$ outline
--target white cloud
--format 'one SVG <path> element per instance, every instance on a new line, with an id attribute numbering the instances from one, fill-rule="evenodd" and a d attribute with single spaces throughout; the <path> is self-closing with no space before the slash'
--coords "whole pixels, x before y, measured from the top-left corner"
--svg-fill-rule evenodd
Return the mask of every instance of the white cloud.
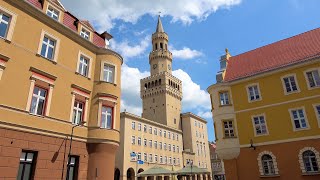
<path id="1" fill-rule="evenodd" d="M 185 59 L 185 60 L 189 59 L 193 59 L 198 57 L 203 56 L 202 52 L 195 50 L 193 50 L 187 47 L 184 47 L 180 50 L 179 50 L 172 48 L 171 53 L 172 51 L 173 57 L 174 58 L 181 59 Z"/>
<path id="2" fill-rule="evenodd" d="M 201 89 L 199 85 L 192 81 L 191 77 L 187 73 L 180 69 L 173 71 L 173 75 L 182 80 L 183 86 L 183 99 L 182 101 L 183 111 L 191 111 L 196 114 L 200 115 L 202 117 L 207 118 L 212 116 L 206 111 L 209 111 L 211 106 L 210 103 L 210 98 L 207 92 Z M 150 73 L 146 71 L 142 73 L 139 69 L 130 67 L 124 64 L 122 68 L 122 95 L 121 110 L 123 111 L 126 109 L 127 112 L 133 113 L 140 116 L 142 111 L 142 104 L 140 96 L 140 79 L 141 79 L 150 75 Z"/>
<path id="3" fill-rule="evenodd" d="M 134 57 L 138 56 L 143 55 L 146 50 L 151 43 L 150 38 L 151 37 L 147 36 L 145 38 L 141 40 L 139 44 L 130 46 L 130 43 L 126 40 L 122 42 L 119 43 L 112 39 L 110 41 L 110 48 L 120 53 L 124 58 L 125 59 Z"/>
<path id="4" fill-rule="evenodd" d="M 209 111 L 203 112 L 205 111 L 199 111 L 197 114 L 197 115 L 206 119 L 212 119 L 212 113 Z"/>
<path id="5" fill-rule="evenodd" d="M 65 7 L 79 16 L 94 22 L 99 31 L 110 30 L 114 25 L 114 20 L 121 20 L 127 22 L 136 23 L 142 15 L 148 14 L 155 16 L 160 10 L 162 15 L 172 17 L 172 22 L 181 22 L 184 24 L 189 24 L 196 20 L 200 21 L 205 19 L 212 13 L 222 8 L 229 8 L 232 6 L 240 4 L 241 0 L 174 0 L 176 1 L 168 0 L 155 1 L 149 0 L 141 0 L 137 1 L 127 0 L 90 0 L 89 6 L 87 0 L 77 0 L 76 4 L 73 0 L 61 0 Z"/>

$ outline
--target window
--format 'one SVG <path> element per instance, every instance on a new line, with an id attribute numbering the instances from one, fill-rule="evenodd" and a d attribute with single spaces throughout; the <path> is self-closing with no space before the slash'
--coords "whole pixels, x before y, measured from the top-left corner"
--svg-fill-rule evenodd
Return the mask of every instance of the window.
<path id="1" fill-rule="evenodd" d="M 262 156 L 261 159 L 263 170 L 264 175 L 274 175 L 275 173 L 275 171 L 272 158 L 269 154 L 266 154 Z"/>
<path id="2" fill-rule="evenodd" d="M 82 28 L 80 33 L 80 37 L 81 36 L 86 39 L 89 40 L 90 38 L 90 32 L 83 28 Z"/>
<path id="3" fill-rule="evenodd" d="M 162 134 L 162 130 L 159 130 L 159 135 L 161 138 Z"/>
<path id="4" fill-rule="evenodd" d="M 149 133 L 152 134 L 152 127 L 149 127 Z"/>
<path id="5" fill-rule="evenodd" d="M 80 56 L 78 69 L 78 73 L 86 77 L 88 77 L 89 69 L 89 61 L 91 61 L 87 58 L 83 56 Z"/>
<path id="6" fill-rule="evenodd" d="M 175 152 L 175 145 L 172 146 L 173 152 Z"/>
<path id="7" fill-rule="evenodd" d="M 165 138 L 166 138 L 166 131 L 163 132 L 165 133 L 163 133 Z"/>
<path id="8" fill-rule="evenodd" d="M 159 142 L 159 148 L 162 149 L 162 142 Z"/>
<path id="9" fill-rule="evenodd" d="M 308 81 L 309 84 L 308 84 L 310 88 L 319 87 L 320 87 L 320 81 L 319 70 L 314 70 L 306 72 L 306 74 Z"/>
<path id="10" fill-rule="evenodd" d="M 172 139 L 175 140 L 175 135 L 176 134 L 172 133 Z"/>
<path id="11" fill-rule="evenodd" d="M 148 140 L 144 139 L 144 146 L 147 146 L 147 141 Z"/>
<path id="12" fill-rule="evenodd" d="M 223 122 L 224 130 L 224 134 L 225 138 L 228 138 L 235 137 L 234 127 L 233 126 L 233 121 L 231 120 L 227 120 L 229 121 L 225 121 Z"/>
<path id="13" fill-rule="evenodd" d="M 176 163 L 176 158 L 173 158 L 173 165 L 177 164 Z"/>
<path id="14" fill-rule="evenodd" d="M 158 162 L 158 155 L 156 155 L 154 156 L 155 162 Z"/>
<path id="15" fill-rule="evenodd" d="M 154 145 L 155 149 L 157 149 L 157 145 L 158 145 L 157 141 L 154 141 Z"/>
<path id="16" fill-rule="evenodd" d="M 135 130 L 135 122 L 132 122 L 132 129 Z"/>
<path id="17" fill-rule="evenodd" d="M 169 161 L 168 164 L 172 164 L 172 159 L 173 158 L 169 157 Z"/>
<path id="18" fill-rule="evenodd" d="M 164 148 L 165 151 L 167 149 L 166 144 L 165 142 L 163 146 Z"/>
<path id="19" fill-rule="evenodd" d="M 101 121 L 101 128 L 112 129 L 113 121 L 113 109 L 112 107 L 102 106 Z"/>
<path id="20" fill-rule="evenodd" d="M 171 139 L 171 134 L 172 133 L 168 132 L 168 139 Z"/>
<path id="21" fill-rule="evenodd" d="M 40 55 L 48 59 L 53 60 L 54 58 L 55 49 L 56 45 L 56 40 L 53 39 L 48 37 L 49 36 L 44 36 L 42 43 L 42 47 L 41 50 Z"/>
<path id="22" fill-rule="evenodd" d="M 75 99 L 73 110 L 73 116 L 72 123 L 75 124 L 81 124 L 79 123 L 83 121 L 84 109 L 84 103 L 80 101 L 76 100 Z"/>
<path id="23" fill-rule="evenodd" d="M 158 132 L 156 127 L 155 129 L 154 127 L 154 135 L 157 135 L 157 131 Z"/>
<path id="24" fill-rule="evenodd" d="M 253 117 L 253 122 L 256 136 L 257 135 L 263 135 L 268 134 L 267 127 L 265 120 L 265 116 L 261 115 L 263 116 L 257 116 Z"/>
<path id="25" fill-rule="evenodd" d="M 164 162 L 166 165 L 167 161 L 167 156 L 164 156 Z"/>
<path id="26" fill-rule="evenodd" d="M 174 118 L 174 124 L 176 124 L 176 118 Z"/>
<path id="27" fill-rule="evenodd" d="M 142 146 L 141 145 L 141 139 L 142 138 L 138 137 L 138 145 Z"/>
<path id="28" fill-rule="evenodd" d="M 144 125 L 144 132 L 147 132 L 147 127 L 148 126 Z"/>
<path id="29" fill-rule="evenodd" d="M 33 179 L 35 167 L 36 158 L 37 154 L 36 152 L 26 151 L 23 150 L 21 153 L 20 158 L 20 163 L 18 173 L 17 180 L 28 180 Z"/>
<path id="30" fill-rule="evenodd" d="M 59 11 L 55 9 L 50 6 L 49 6 L 46 13 L 49 17 L 53 18 L 53 19 L 58 21 L 59 19 Z"/>
<path id="31" fill-rule="evenodd" d="M 132 136 L 132 143 L 134 146 L 135 142 L 135 136 Z"/>
<path id="32" fill-rule="evenodd" d="M 138 123 L 138 131 L 141 131 L 141 123 Z"/>
<path id="33" fill-rule="evenodd" d="M 176 135 L 176 139 L 178 142 L 179 138 L 179 135 L 177 133 Z"/>
<path id="34" fill-rule="evenodd" d="M 296 81 L 296 79 L 294 75 L 292 75 L 290 76 L 284 77 L 283 80 L 284 85 L 285 89 L 286 94 L 287 93 L 290 93 L 298 91 L 298 87 Z"/>
<path id="35" fill-rule="evenodd" d="M 319 105 L 314 105 L 316 116 L 318 120 L 318 124 L 320 128 L 320 105 L 318 104 Z"/>
<path id="36" fill-rule="evenodd" d="M 249 101 L 253 101 L 260 100 L 261 97 L 260 96 L 259 88 L 258 85 L 251 85 L 253 86 L 248 86 L 248 93 Z"/>
<path id="37" fill-rule="evenodd" d="M 104 64 L 103 69 L 103 81 L 109 82 L 110 83 L 114 83 L 115 68 L 116 67 L 108 64 Z"/>
<path id="38" fill-rule="evenodd" d="M 152 148 L 152 140 L 149 140 L 149 147 Z"/>
<path id="39" fill-rule="evenodd" d="M 153 158 L 152 154 L 149 154 L 149 162 L 153 162 Z"/>
<path id="40" fill-rule="evenodd" d="M 168 144 L 168 150 L 171 151 L 171 144 Z"/>
<path id="41" fill-rule="evenodd" d="M 177 146 L 177 151 L 179 154 L 179 146 Z"/>
<path id="42" fill-rule="evenodd" d="M 141 153 L 138 153 L 137 158 L 139 160 L 141 160 Z"/>
<path id="43" fill-rule="evenodd" d="M 302 157 L 303 155 L 303 161 L 305 169 L 307 173 L 310 172 L 318 172 L 319 170 L 319 169 L 316 156 L 314 152 L 310 150 L 306 150 L 308 151 L 303 152 Z"/>
<path id="44" fill-rule="evenodd" d="M 308 128 L 307 121 L 305 116 L 304 111 L 303 109 L 293 109 L 295 110 L 291 110 L 291 117 L 293 121 L 293 125 L 295 130 L 303 129 L 307 129 Z"/>
<path id="45" fill-rule="evenodd" d="M 5 14 L 3 14 L 0 10 L 0 37 L 5 38 L 7 37 L 8 32 L 11 19 L 11 17 L 9 15 Z"/>
<path id="46" fill-rule="evenodd" d="M 160 163 L 163 163 L 163 158 L 164 157 L 160 156 Z"/>
<path id="47" fill-rule="evenodd" d="M 197 121 L 196 122 L 195 120 L 194 125 L 197 126 Z"/>
<path id="48" fill-rule="evenodd" d="M 79 178 L 77 178 L 78 174 L 79 158 L 78 156 L 70 156 L 68 165 L 67 170 L 67 176 L 68 178 L 66 179 L 71 180 L 75 180 Z"/>
<path id="49" fill-rule="evenodd" d="M 230 104 L 229 100 L 229 96 L 228 92 L 220 92 L 219 94 L 220 100 L 220 104 L 221 106 L 225 105 L 229 105 Z M 199 126 L 200 128 L 200 123 Z"/>
<path id="50" fill-rule="evenodd" d="M 147 162 L 147 155 L 148 154 L 144 153 L 144 162 Z"/>
<path id="51" fill-rule="evenodd" d="M 44 115 L 45 107 L 46 103 L 47 91 L 46 89 L 35 86 L 34 88 L 31 102 L 30 113 L 38 115 Z"/>

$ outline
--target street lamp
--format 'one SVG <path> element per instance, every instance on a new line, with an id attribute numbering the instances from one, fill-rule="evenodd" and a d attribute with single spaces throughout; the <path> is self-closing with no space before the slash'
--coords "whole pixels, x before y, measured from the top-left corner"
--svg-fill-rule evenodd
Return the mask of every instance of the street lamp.
<path id="1" fill-rule="evenodd" d="M 68 156 L 67 172 L 67 176 L 66 179 L 68 180 L 69 178 L 68 173 L 69 175 L 69 167 L 71 158 L 70 155 L 71 157 L 71 152 L 72 144 L 73 136 L 74 128 L 80 126 L 81 126 L 87 122 L 84 121 L 82 121 L 78 124 L 76 124 L 72 126 L 72 129 L 70 137 L 70 142 Z"/>

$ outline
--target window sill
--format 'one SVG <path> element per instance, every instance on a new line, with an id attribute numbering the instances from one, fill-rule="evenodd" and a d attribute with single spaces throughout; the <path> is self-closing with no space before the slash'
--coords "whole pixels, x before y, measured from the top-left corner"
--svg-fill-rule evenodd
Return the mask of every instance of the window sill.
<path id="1" fill-rule="evenodd" d="M 271 178 L 280 177 L 280 175 L 279 174 L 275 174 L 273 175 L 260 175 L 260 178 Z"/>
<path id="2" fill-rule="evenodd" d="M 57 62 L 51 59 L 45 57 L 37 53 L 36 56 L 40 57 L 56 65 L 57 63 Z"/>
<path id="3" fill-rule="evenodd" d="M 320 175 L 320 174 L 319 170 L 318 172 L 307 172 L 301 174 L 304 176 L 309 176 Z"/>
<path id="4" fill-rule="evenodd" d="M 30 112 L 29 111 L 29 115 L 36 116 L 36 117 L 45 118 L 45 116 L 43 115 L 34 114 Z"/>
<path id="5" fill-rule="evenodd" d="M 263 99 L 257 99 L 253 100 L 249 100 L 249 103 L 252 103 L 261 101 Z"/>
<path id="6" fill-rule="evenodd" d="M 79 75 L 89 80 L 90 80 L 92 79 L 88 77 L 81 74 L 77 72 L 74 73 L 77 75 Z"/>
<path id="7" fill-rule="evenodd" d="M 97 82 L 101 83 L 105 83 L 110 84 L 114 86 L 116 86 L 118 85 L 114 83 L 101 80 Z"/>
<path id="8" fill-rule="evenodd" d="M 320 87 L 320 86 L 315 86 L 313 87 L 308 87 L 308 91 L 309 90 L 319 89 Z"/>
<path id="9" fill-rule="evenodd" d="M 289 92 L 285 92 L 285 95 L 289 95 L 293 94 L 300 93 L 300 90 L 296 90 L 296 91 Z"/>
<path id="10" fill-rule="evenodd" d="M 223 105 L 219 105 L 219 107 L 225 107 L 232 106 L 232 104 L 227 104 Z"/>
<path id="11" fill-rule="evenodd" d="M 235 139 L 239 137 L 236 136 L 232 136 L 234 137 L 223 137 L 223 139 Z"/>

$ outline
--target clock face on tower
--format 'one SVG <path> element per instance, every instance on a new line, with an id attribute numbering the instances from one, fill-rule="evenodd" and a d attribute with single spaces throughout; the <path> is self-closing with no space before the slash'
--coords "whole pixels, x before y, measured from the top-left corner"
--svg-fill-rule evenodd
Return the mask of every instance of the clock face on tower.
<path id="1" fill-rule="evenodd" d="M 157 64 L 153 64 L 153 69 L 156 69 L 157 68 Z"/>
<path id="2" fill-rule="evenodd" d="M 171 70 L 171 67 L 169 63 L 168 68 L 168 70 Z"/>

